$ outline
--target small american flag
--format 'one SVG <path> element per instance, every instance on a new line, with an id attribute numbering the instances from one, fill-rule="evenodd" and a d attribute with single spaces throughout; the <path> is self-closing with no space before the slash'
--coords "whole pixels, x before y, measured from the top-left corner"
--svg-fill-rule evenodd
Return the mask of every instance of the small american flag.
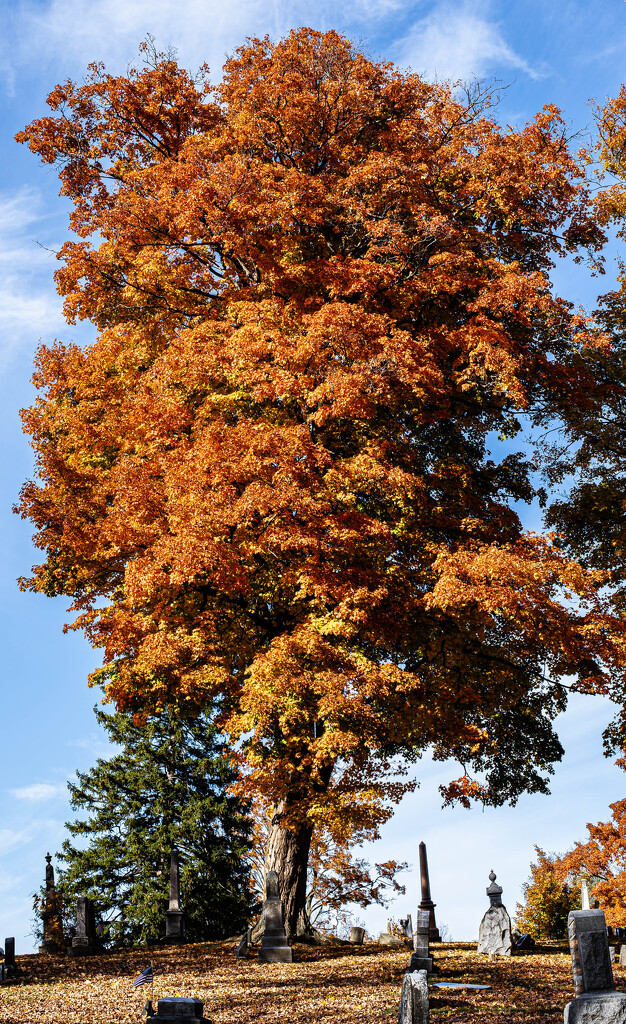
<path id="1" fill-rule="evenodd" d="M 151 964 L 143 970 L 138 977 L 134 980 L 133 985 L 135 987 L 140 986 L 144 984 L 153 982 L 153 971 L 152 964 Z"/>

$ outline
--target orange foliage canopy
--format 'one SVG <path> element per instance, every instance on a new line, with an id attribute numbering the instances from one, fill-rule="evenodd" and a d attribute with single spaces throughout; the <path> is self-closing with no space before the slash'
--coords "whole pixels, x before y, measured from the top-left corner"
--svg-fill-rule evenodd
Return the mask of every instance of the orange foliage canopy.
<path id="1" fill-rule="evenodd" d="M 597 899 L 609 925 L 623 927 L 626 923 L 626 799 L 609 804 L 612 814 L 609 822 L 587 823 L 588 840 L 576 842 L 573 848 L 554 863 L 559 878 L 579 887 L 583 879 L 588 881 L 591 905 Z"/>
<path id="2" fill-rule="evenodd" d="M 17 136 L 47 163 L 57 164 L 75 238 L 62 246 L 57 281 L 69 320 L 92 320 L 99 334 L 89 347 L 57 344 L 39 349 L 35 377 L 39 398 L 23 417 L 37 456 L 38 478 L 24 487 L 19 511 L 34 522 L 44 558 L 24 587 L 73 597 L 78 626 L 105 652 L 105 668 L 92 676 L 121 707 L 144 712 L 167 705 L 191 707 L 218 693 L 249 784 L 281 810 L 277 822 L 332 829 L 336 838 L 375 827 L 387 814 L 380 799 L 402 795 L 400 782 L 381 782 L 398 752 L 412 758 L 431 745 L 437 759 L 456 755 L 468 771 L 446 791 L 449 798 L 502 801 L 546 786 L 544 772 L 562 752 L 549 721 L 564 705 L 563 689 L 552 680 L 571 672 L 585 690 L 607 689 L 622 663 L 622 627 L 607 615 L 596 590 L 600 576 L 566 560 L 549 539 L 525 534 L 511 502 L 535 498 L 530 464 L 510 443 L 522 427 L 585 400 L 588 378 L 566 361 L 573 346 L 594 342 L 581 318 L 551 293 L 548 274 L 556 255 L 597 251 L 602 242 L 557 109 L 548 106 L 522 131 L 497 126 L 487 93 L 464 94 L 371 60 L 339 34 L 301 29 L 280 42 L 252 39 L 229 59 L 217 88 L 146 49 L 146 65 L 117 78 L 95 65 L 85 85 L 60 84 L 47 99 L 52 111 Z"/>

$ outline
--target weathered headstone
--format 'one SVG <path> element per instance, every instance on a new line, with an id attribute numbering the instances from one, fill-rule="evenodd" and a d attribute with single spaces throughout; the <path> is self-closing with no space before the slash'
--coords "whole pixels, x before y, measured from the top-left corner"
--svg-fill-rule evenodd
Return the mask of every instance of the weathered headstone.
<path id="1" fill-rule="evenodd" d="M 615 991 L 604 914 L 600 909 L 572 911 L 568 917 L 568 930 L 575 994 L 576 998 L 566 1005 L 564 1012 L 564 1024 L 626 1024 L 626 994 Z"/>
<path id="2" fill-rule="evenodd" d="M 203 1002 L 196 998 L 170 997 L 158 999 L 157 1013 L 147 1018 L 148 1024 L 210 1024 L 209 1020 L 203 1016 Z"/>
<path id="3" fill-rule="evenodd" d="M 405 974 L 403 980 L 399 1013 L 398 1024 L 429 1024 L 428 978 L 426 970 Z"/>
<path id="4" fill-rule="evenodd" d="M 5 947 L 3 952 L 4 958 L 4 962 L 0 967 L 0 980 L 3 981 L 21 976 L 22 970 L 17 965 L 15 959 L 15 937 L 9 937 L 5 939 Z"/>
<path id="5" fill-rule="evenodd" d="M 412 916 L 410 913 L 406 919 L 400 919 L 400 926 L 405 937 L 412 940 L 413 930 L 412 920 Z"/>
<path id="6" fill-rule="evenodd" d="M 619 962 L 620 966 L 626 966 L 626 945 L 621 945 L 619 955 Z"/>
<path id="7" fill-rule="evenodd" d="M 436 924 L 435 913 L 435 905 L 431 898 L 428 867 L 426 847 L 424 842 L 420 842 L 419 847 L 420 872 L 421 882 L 421 900 L 419 906 L 419 910 L 428 910 L 430 919 L 429 932 L 429 937 L 431 942 L 440 942 L 441 938 Z"/>
<path id="8" fill-rule="evenodd" d="M 42 912 L 43 930 L 42 942 L 39 948 L 39 953 L 57 953 L 63 949 L 63 931 L 60 910 L 55 888 L 54 871 L 49 852 L 46 856 L 46 869 L 45 873 L 46 885 Z"/>
<path id="9" fill-rule="evenodd" d="M 428 910 L 422 910 L 418 909 L 415 929 L 413 933 L 413 947 L 414 951 L 407 969 L 408 974 L 425 970 L 429 974 L 433 972 L 433 959 L 429 952 L 430 915 Z"/>
<path id="10" fill-rule="evenodd" d="M 590 909 L 589 895 L 587 883 L 584 879 L 581 885 L 581 909 L 586 910 Z"/>
<path id="11" fill-rule="evenodd" d="M 480 924 L 477 952 L 493 956 L 510 956 L 512 949 L 511 924 L 510 918 L 501 898 L 502 887 L 496 884 L 496 876 L 492 869 L 489 875 L 490 884 L 486 891 L 490 901 L 490 906 L 484 915 Z"/>
<path id="12" fill-rule="evenodd" d="M 269 871 L 266 877 L 266 897 L 263 909 L 263 917 L 264 929 L 258 956 L 259 962 L 293 962 L 293 954 L 287 939 L 283 921 L 282 905 L 280 899 L 278 874 L 274 871 Z"/>
<path id="13" fill-rule="evenodd" d="M 363 944 L 365 931 L 364 927 L 357 926 L 351 927 L 350 938 L 350 942 L 354 944 Z"/>
<path id="14" fill-rule="evenodd" d="M 166 934 L 164 942 L 168 944 L 185 943 L 184 916 L 180 906 L 180 888 L 179 859 L 177 850 L 172 850 L 170 860 L 170 883 L 169 906 L 166 912 Z"/>
<path id="15" fill-rule="evenodd" d="M 72 957 L 91 955 L 96 951 L 97 941 L 94 906 L 92 901 L 86 897 L 77 897 L 77 917 L 76 934 L 73 936 L 71 946 L 68 951 Z"/>

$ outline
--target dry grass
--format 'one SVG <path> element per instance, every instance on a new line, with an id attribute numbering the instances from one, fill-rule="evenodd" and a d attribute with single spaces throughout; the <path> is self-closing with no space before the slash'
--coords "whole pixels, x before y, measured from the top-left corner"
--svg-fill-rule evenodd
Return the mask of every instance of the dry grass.
<path id="1" fill-rule="evenodd" d="M 82 959 L 47 956 L 17 957 L 25 975 L 22 980 L 3 985 L 0 991 L 0 1024 L 123 1024 L 140 1021 L 149 986 L 133 989 L 132 981 L 153 957 L 155 973 L 155 1001 L 162 995 L 198 996 L 205 1004 L 205 1015 L 215 1024 L 396 1024 L 403 971 L 408 963 L 409 953 L 377 946 L 316 948 L 296 944 L 292 965 L 259 965 L 251 952 L 247 960 L 236 960 L 234 943 L 209 943 L 185 946 L 119 953 Z M 564 1005 L 572 996 L 571 965 L 566 946 L 557 944 L 507 959 L 490 960 L 477 954 L 471 944 L 450 943 L 434 948 L 440 971 L 435 980 L 468 981 L 492 985 L 490 990 L 432 990 L 430 1003 L 432 1024 L 449 1018 L 456 1024 L 562 1023 Z M 626 989 L 626 969 L 615 966 L 616 987 Z"/>

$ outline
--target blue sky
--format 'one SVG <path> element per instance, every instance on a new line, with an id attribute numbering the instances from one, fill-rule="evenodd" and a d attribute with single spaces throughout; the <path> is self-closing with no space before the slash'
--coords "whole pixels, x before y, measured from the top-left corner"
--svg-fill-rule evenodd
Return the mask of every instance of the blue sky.
<path id="1" fill-rule="evenodd" d="M 88 62 L 102 59 L 112 71 L 123 71 L 136 56 L 139 42 L 150 32 L 159 47 L 176 46 L 180 62 L 193 69 L 206 60 L 218 78 L 222 60 L 248 35 L 280 36 L 298 25 L 338 29 L 364 44 L 373 55 L 437 78 L 497 77 L 506 85 L 497 114 L 503 122 L 521 125 L 547 102 L 561 106 L 573 133 L 594 131 L 589 100 L 615 95 L 626 75 L 626 6 L 622 0 L 534 0 L 474 3 L 403 0 L 354 0 L 308 3 L 285 0 L 49 0 L 32 2 L 0 1 L 0 92 L 2 107 L 0 153 L 0 430 L 3 443 L 0 484 L 0 618 L 3 684 L 0 712 L 0 937 L 16 935 L 18 952 L 30 951 L 31 894 L 43 878 L 45 852 L 59 849 L 69 812 L 65 785 L 76 769 L 85 770 L 107 749 L 91 712 L 99 694 L 89 690 L 85 679 L 99 659 L 78 634 L 63 635 L 65 602 L 20 593 L 14 581 L 34 563 L 29 525 L 10 513 L 22 482 L 33 471 L 30 450 L 20 428 L 18 410 L 32 401 L 30 378 L 34 349 L 40 340 L 90 338 L 90 327 L 66 328 L 53 285 L 54 252 L 65 238 L 66 216 L 55 173 L 13 142 L 14 133 L 45 110 L 46 93 L 61 79 L 81 77 Z M 420 769 L 421 788 L 405 800 L 369 854 L 375 860 L 404 859 L 417 865 L 417 843 L 427 842 L 436 912 L 455 938 L 475 938 L 486 901 L 489 868 L 496 870 L 509 910 L 513 911 L 536 844 L 561 852 L 585 834 L 585 822 L 607 818 L 609 802 L 625 796 L 625 775 L 602 756 L 601 733 L 612 713 L 605 700 L 577 697 L 558 725 L 567 753 L 556 774 L 551 797 L 522 797 L 517 807 L 484 811 L 441 810 L 437 785 L 451 777 L 449 767 L 425 762 Z M 553 277 L 557 291 L 587 308 L 615 282 L 617 247 L 608 250 L 607 276 L 595 280 L 568 262 L 557 267 Z M 388 913 L 403 917 L 419 900 L 417 870 L 406 876 L 407 893 L 389 912 L 375 909 L 362 913 L 370 932 L 384 927 Z M 538 527 L 535 511 L 529 510 L 528 525 Z"/>

